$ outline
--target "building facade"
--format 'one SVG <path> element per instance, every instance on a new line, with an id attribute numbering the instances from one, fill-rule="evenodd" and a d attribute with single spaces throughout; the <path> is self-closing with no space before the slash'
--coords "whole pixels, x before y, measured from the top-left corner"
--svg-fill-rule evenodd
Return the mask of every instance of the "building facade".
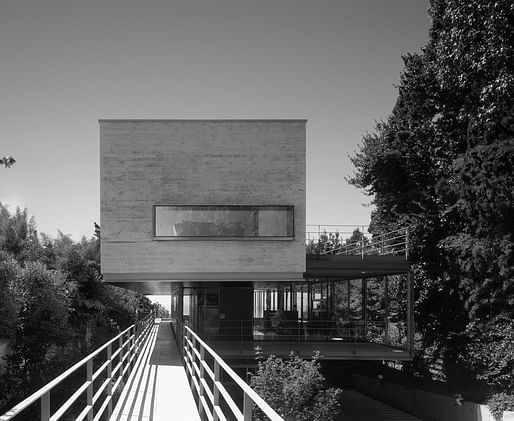
<path id="1" fill-rule="evenodd" d="M 356 263 L 338 256 L 306 259 L 305 234 L 306 120 L 100 120 L 101 183 L 101 255 L 104 280 L 112 284 L 150 294 L 170 294 L 175 328 L 185 322 L 209 341 L 226 344 L 230 354 L 234 343 L 240 343 L 239 352 L 244 355 L 242 343 L 252 346 L 256 341 L 271 342 L 289 354 L 288 342 L 324 342 L 333 347 L 350 342 L 374 343 L 405 348 L 409 334 L 409 310 L 401 303 L 389 305 L 400 297 L 398 293 L 390 300 L 389 286 L 408 292 L 408 280 L 397 276 L 407 272 L 408 265 L 400 260 L 390 261 L 362 260 Z M 397 358 L 409 359 L 408 351 Z M 344 358 L 343 353 L 336 353 L 336 358 Z"/>

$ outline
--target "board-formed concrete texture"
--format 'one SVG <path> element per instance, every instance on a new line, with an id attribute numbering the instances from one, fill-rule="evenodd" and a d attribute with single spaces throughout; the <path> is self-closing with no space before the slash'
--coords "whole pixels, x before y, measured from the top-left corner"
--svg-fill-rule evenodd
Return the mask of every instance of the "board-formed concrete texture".
<path id="1" fill-rule="evenodd" d="M 101 188 L 101 249 L 102 271 L 107 282 L 143 282 L 147 284 L 173 280 L 184 281 L 282 279 L 301 279 L 305 270 L 305 120 L 100 120 Z M 262 239 L 177 240 L 165 241 L 154 238 L 153 227 L 153 209 L 154 205 L 231 205 L 294 206 L 294 239 Z"/>

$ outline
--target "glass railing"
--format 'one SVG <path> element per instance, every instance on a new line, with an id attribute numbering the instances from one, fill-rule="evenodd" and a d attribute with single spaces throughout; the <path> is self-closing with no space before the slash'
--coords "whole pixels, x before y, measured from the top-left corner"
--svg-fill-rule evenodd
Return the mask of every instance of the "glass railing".
<path id="1" fill-rule="evenodd" d="M 324 321 L 320 320 L 307 321 L 303 320 L 287 320 L 281 321 L 261 319 L 257 318 L 252 320 L 220 320 L 218 332 L 214 334 L 200 333 L 207 342 L 233 342 L 239 344 L 261 341 L 312 342 L 366 343 L 373 343 L 407 350 L 407 330 L 406 323 L 399 321 L 395 322 L 350 320 L 328 320 Z"/>

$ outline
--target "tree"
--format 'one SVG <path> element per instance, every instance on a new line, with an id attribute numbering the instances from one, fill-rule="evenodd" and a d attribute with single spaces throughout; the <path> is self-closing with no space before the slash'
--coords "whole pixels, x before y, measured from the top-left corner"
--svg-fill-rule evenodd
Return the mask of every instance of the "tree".
<path id="1" fill-rule="evenodd" d="M 15 279 L 18 274 L 19 267 L 13 258 L 7 253 L 1 250 L 0 251 L 0 335 L 0 339 L 11 339 L 15 337 L 17 318 L 17 311 L 13 288 L 13 284 L 16 282 Z"/>
<path id="2" fill-rule="evenodd" d="M 339 232 L 332 233 L 332 232 L 327 233 L 325 230 L 323 233 L 319 233 L 319 237 L 317 241 L 311 239 L 306 246 L 306 254 L 319 254 L 325 252 L 331 251 L 339 248 L 343 244 L 341 236 Z"/>
<path id="3" fill-rule="evenodd" d="M 22 210 L 18 207 L 12 216 L 6 207 L 0 203 L 0 248 L 12 254 L 16 260 L 20 262 L 29 261 L 36 261 L 41 257 L 43 250 L 39 241 L 38 234 L 34 217 L 30 217 L 26 208 Z"/>
<path id="4" fill-rule="evenodd" d="M 359 228 L 353 229 L 353 231 L 351 236 L 343 240 L 342 235 L 337 231 L 333 233 L 325 231 L 319 234 L 318 240 L 310 240 L 306 247 L 306 254 L 315 254 L 326 253 L 341 250 L 349 251 L 356 254 L 356 249 L 369 244 L 369 239 L 361 232 Z"/>
<path id="5" fill-rule="evenodd" d="M 58 351 L 69 344 L 72 334 L 68 321 L 69 316 L 69 287 L 62 273 L 47 270 L 40 263 L 31 263 L 21 269 L 15 289 L 15 293 L 19 302 L 18 320 L 15 340 L 13 344 L 24 378 L 30 379 L 31 383 L 38 383 L 46 380 L 46 366 L 59 357 Z"/>
<path id="6" fill-rule="evenodd" d="M 6 168 L 10 168 L 16 161 L 12 156 L 10 156 L 6 157 L 0 158 L 0 165 L 4 165 Z"/>
<path id="7" fill-rule="evenodd" d="M 429 42 L 419 54 L 408 54 L 403 58 L 405 67 L 400 79 L 398 99 L 390 117 L 377 125 L 374 132 L 364 136 L 359 152 L 352 159 L 356 169 L 349 182 L 373 195 L 376 208 L 372 216 L 370 231 L 410 226 L 412 233 L 417 318 L 425 349 L 434 351 L 430 358 L 442 358 L 447 381 L 458 387 L 465 385 L 471 375 L 486 380 L 494 392 L 514 393 L 512 380 L 503 375 L 505 367 L 512 367 L 514 354 L 505 321 L 514 318 L 514 223 L 511 216 L 514 210 L 513 172 L 514 162 L 514 6 L 511 0 L 431 0 L 430 12 L 432 19 Z M 485 366 L 481 358 L 488 353 L 499 356 Z"/>
<path id="8" fill-rule="evenodd" d="M 292 354 L 286 361 L 272 355 L 265 360 L 257 349 L 259 361 L 256 374 L 251 374 L 250 385 L 274 410 L 286 420 L 305 421 L 314 421 L 331 420 L 339 410 L 339 402 L 342 391 L 334 388 L 324 389 L 324 377 L 319 371 L 319 352 L 314 354 L 312 360 L 308 361 Z M 260 420 L 268 419 L 260 411 L 256 410 L 255 419 Z"/>
<path id="9" fill-rule="evenodd" d="M 0 413 L 40 387 L 53 376 L 134 322 L 139 314 L 148 314 L 154 307 L 146 297 L 133 291 L 104 284 L 100 270 L 100 227 L 95 223 L 95 237 L 88 239 L 84 237 L 77 243 L 61 232 L 55 240 L 37 232 L 34 218 L 29 218 L 27 209 L 17 209 L 12 216 L 4 205 L 0 205 L 0 338 L 8 341 L 12 351 L 4 365 L 0 365 Z M 25 419 L 31 419 L 36 415 L 28 414 Z"/>

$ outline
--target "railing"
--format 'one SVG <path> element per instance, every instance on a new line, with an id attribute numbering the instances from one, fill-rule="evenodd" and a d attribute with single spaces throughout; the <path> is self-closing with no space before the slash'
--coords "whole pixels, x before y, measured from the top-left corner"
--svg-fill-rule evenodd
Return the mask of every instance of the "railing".
<path id="1" fill-rule="evenodd" d="M 239 421 L 252 421 L 253 405 L 257 406 L 271 421 L 283 421 L 282 417 L 278 414 L 242 379 L 195 333 L 188 327 L 184 325 L 183 337 L 184 359 L 186 371 L 192 391 L 196 393 L 199 414 L 213 421 L 230 419 L 234 417 Z M 243 396 L 242 411 L 222 382 L 224 372 L 237 387 Z M 228 411 L 228 416 L 224 414 Z"/>
<path id="2" fill-rule="evenodd" d="M 210 335 L 206 332 L 200 332 L 206 341 L 214 343 L 218 341 L 233 343 L 233 349 L 243 349 L 245 344 L 260 341 L 285 341 L 293 343 L 312 342 L 327 342 L 340 341 L 346 343 L 374 343 L 403 349 L 407 348 L 407 336 L 406 321 L 391 321 L 387 322 L 374 320 L 342 320 L 338 321 L 330 320 L 283 320 L 278 323 L 265 319 L 257 318 L 252 320 L 225 320 L 221 323 L 218 331 Z"/>
<path id="3" fill-rule="evenodd" d="M 408 229 L 400 229 L 378 234 L 365 234 L 365 226 L 356 227 L 354 226 L 328 225 L 307 225 L 306 238 L 307 253 L 323 255 L 359 255 L 363 257 L 366 255 L 404 255 L 408 261 L 409 255 L 409 233 Z"/>
<path id="4" fill-rule="evenodd" d="M 151 313 L 147 317 L 131 326 L 77 363 L 53 380 L 1 416 L 0 421 L 9 421 L 38 401 L 40 402 L 40 421 L 57 421 L 68 411 L 80 397 L 86 394 L 86 404 L 74 419 L 78 421 L 86 419 L 90 421 L 98 421 L 105 413 L 108 417 L 112 414 L 113 400 L 113 395 L 123 382 L 124 375 L 129 375 L 142 344 L 147 337 L 153 325 L 155 314 Z M 86 369 L 86 379 L 61 406 L 51 413 L 51 392 L 73 373 L 85 365 Z M 105 352 L 105 357 L 99 362 L 93 360 L 100 356 Z M 95 390 L 95 381 L 102 382 Z M 101 364 L 94 372 L 94 364 Z M 106 399 L 100 401 L 104 394 Z M 99 405 L 98 411 L 94 408 Z"/>
<path id="5" fill-rule="evenodd" d="M 365 234 L 367 229 L 367 225 L 320 225 L 306 224 L 306 242 L 314 241 L 316 242 L 321 239 L 322 236 L 330 233 L 337 234 L 340 240 L 346 239 L 351 237 L 357 229 L 360 233 L 364 233 L 365 237 L 370 237 L 369 234 Z"/>

